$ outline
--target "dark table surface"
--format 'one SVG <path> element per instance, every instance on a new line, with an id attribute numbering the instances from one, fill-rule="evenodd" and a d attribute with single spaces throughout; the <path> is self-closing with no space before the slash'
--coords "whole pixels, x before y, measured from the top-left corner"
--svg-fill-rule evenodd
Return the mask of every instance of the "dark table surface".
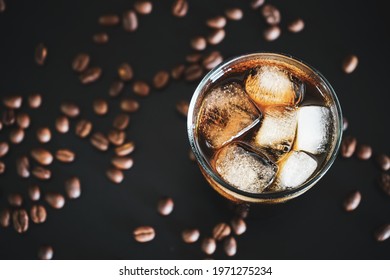
<path id="1" fill-rule="evenodd" d="M 38 183 L 44 192 L 55 191 L 64 192 L 63 181 L 71 175 L 79 176 L 82 183 L 82 197 L 68 202 L 62 210 L 48 208 L 48 220 L 42 225 L 32 225 L 25 234 L 17 234 L 12 227 L 0 230 L 0 259 L 35 259 L 39 245 L 48 244 L 54 247 L 56 259 L 203 259 L 199 242 L 185 245 L 179 236 L 186 227 L 199 227 L 202 237 L 208 236 L 216 223 L 230 220 L 233 214 L 228 204 L 208 186 L 196 165 L 188 159 L 188 144 L 185 119 L 179 116 L 175 109 L 176 101 L 190 99 L 197 83 L 173 82 L 163 91 L 152 91 L 148 98 L 140 98 L 141 109 L 132 116 L 127 138 L 135 141 L 134 167 L 125 172 L 125 180 L 119 186 L 109 182 L 104 175 L 114 151 L 103 153 L 93 148 L 87 140 L 81 140 L 73 134 L 74 120 L 70 132 L 62 136 L 53 131 L 53 140 L 44 146 L 51 150 L 66 147 L 78 153 L 74 164 L 55 163 L 51 166 L 54 176 L 49 182 L 38 182 L 31 178 L 27 180 L 16 177 L 15 158 L 38 146 L 34 132 L 41 126 L 48 126 L 54 130 L 54 120 L 59 114 L 59 103 L 69 100 L 80 105 L 83 117 L 93 120 L 95 131 L 107 132 L 115 115 L 119 112 L 119 100 L 108 97 L 108 87 L 116 77 L 116 69 L 121 62 L 128 62 L 133 66 L 136 78 L 149 81 L 158 70 L 171 68 L 184 60 L 185 55 L 191 52 L 189 41 L 191 37 L 208 33 L 203 21 L 209 17 L 220 14 L 228 7 L 241 7 L 245 15 L 241 21 L 228 22 L 226 39 L 213 49 L 219 49 L 225 58 L 249 52 L 268 51 L 288 53 L 309 62 L 327 78 L 336 90 L 344 113 L 351 123 L 344 135 L 355 135 L 360 143 L 371 144 L 375 153 L 389 153 L 389 116 L 390 92 L 387 86 L 390 62 L 389 17 L 382 1 L 309 1 L 267 1 L 279 7 L 282 13 L 282 36 L 274 42 L 267 42 L 261 37 L 265 25 L 258 11 L 252 11 L 247 1 L 191 1 L 188 16 L 182 19 L 175 18 L 170 14 L 171 1 L 155 1 L 152 15 L 140 16 L 139 30 L 127 34 L 121 27 L 105 28 L 99 26 L 96 21 L 100 15 L 111 12 L 119 14 L 132 7 L 132 0 L 92 1 L 7 0 L 7 11 L 0 15 L 0 96 L 16 93 L 26 96 L 34 91 L 42 93 L 44 100 L 40 110 L 23 109 L 32 116 L 32 126 L 27 130 L 25 141 L 19 145 L 11 145 L 11 150 L 3 160 L 7 166 L 7 172 L 0 176 L 0 208 L 6 207 L 7 193 L 20 192 L 26 198 L 24 207 L 30 207 L 26 191 L 29 184 Z M 237 259 L 390 259 L 390 241 L 377 243 L 372 234 L 379 225 L 390 222 L 390 198 L 381 191 L 376 182 L 379 172 L 372 160 L 364 161 L 338 158 L 324 178 L 306 194 L 286 204 L 270 206 L 252 206 L 247 220 L 248 228 L 245 234 L 237 238 L 238 248 Z M 104 72 L 101 80 L 89 86 L 82 86 L 70 66 L 73 57 L 80 52 L 90 52 L 93 65 L 101 66 Z M 139 225 L 152 225 L 156 230 L 156 238 L 148 244 L 137 244 L 132 237 L 132 230 Z M 349 192 L 356 189 L 362 192 L 362 203 L 356 211 L 347 214 L 342 208 L 342 201 Z M 172 196 L 176 208 L 170 216 L 162 217 L 156 212 L 156 203 L 161 196 Z M 357 70 L 349 76 L 341 71 L 341 60 L 349 53 L 355 53 L 361 59 Z M 92 100 L 97 97 L 108 98 L 111 111 L 106 117 L 97 117 L 92 110 Z M 46 65 L 38 68 L 33 59 L 35 46 L 42 41 L 47 45 L 49 53 Z M 301 16 L 306 22 L 305 30 L 297 35 L 286 31 L 287 21 Z M 92 43 L 92 34 L 107 30 L 111 41 L 104 46 Z M 220 245 L 213 258 L 226 258 Z M 135 96 L 127 85 L 122 96 Z M 0 131 L 0 139 L 7 139 L 9 129 Z"/>

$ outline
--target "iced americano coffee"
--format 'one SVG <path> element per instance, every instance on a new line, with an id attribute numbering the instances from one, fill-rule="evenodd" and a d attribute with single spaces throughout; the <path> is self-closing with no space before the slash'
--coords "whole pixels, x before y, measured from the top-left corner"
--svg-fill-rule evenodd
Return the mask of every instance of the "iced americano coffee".
<path id="1" fill-rule="evenodd" d="M 196 90 L 191 102 L 188 118 L 188 130 L 190 142 L 202 172 L 212 187 L 228 199 L 240 202 L 274 203 L 286 201 L 303 193 L 315 184 L 325 173 L 334 161 L 340 143 L 342 118 L 339 103 L 333 90 L 324 77 L 311 67 L 295 59 L 284 55 L 268 53 L 257 53 L 235 58 L 213 69 L 202 81 Z"/>

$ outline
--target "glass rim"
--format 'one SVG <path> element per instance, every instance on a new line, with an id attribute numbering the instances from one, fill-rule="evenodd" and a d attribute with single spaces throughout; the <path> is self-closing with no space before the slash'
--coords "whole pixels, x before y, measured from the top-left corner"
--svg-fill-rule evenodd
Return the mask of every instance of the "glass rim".
<path id="1" fill-rule="evenodd" d="M 223 187 L 237 194 L 255 199 L 270 200 L 297 196 L 308 190 L 318 182 L 327 172 L 334 162 L 337 156 L 341 142 L 343 131 L 343 120 L 341 107 L 337 96 L 333 88 L 326 78 L 314 67 L 302 60 L 288 54 L 275 52 L 258 52 L 254 53 L 248 53 L 241 55 L 232 57 L 222 62 L 206 74 L 200 82 L 194 92 L 189 107 L 187 121 L 187 132 L 191 148 L 198 162 L 206 173 L 213 180 Z M 260 193 L 252 193 L 240 190 L 232 186 L 221 178 L 212 168 L 209 163 L 204 157 L 199 146 L 198 142 L 195 138 L 195 132 L 196 124 L 194 124 L 194 118 L 197 122 L 197 116 L 194 116 L 194 110 L 198 99 L 203 89 L 210 80 L 215 80 L 219 78 L 224 74 L 223 69 L 241 60 L 260 57 L 258 56 L 279 57 L 285 60 L 291 60 L 310 69 L 317 78 L 329 89 L 328 93 L 331 97 L 335 107 L 337 115 L 335 118 L 339 122 L 334 133 L 336 141 L 331 155 L 315 176 L 303 184 L 296 188 L 289 189 L 278 192 Z"/>

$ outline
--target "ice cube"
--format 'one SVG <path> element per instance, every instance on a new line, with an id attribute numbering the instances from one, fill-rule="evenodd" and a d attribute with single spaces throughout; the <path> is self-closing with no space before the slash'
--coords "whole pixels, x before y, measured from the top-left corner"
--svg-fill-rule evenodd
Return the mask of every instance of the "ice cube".
<path id="1" fill-rule="evenodd" d="M 270 66 L 266 65 L 251 71 L 246 80 L 245 87 L 246 91 L 255 102 L 261 106 L 276 105 L 295 105 L 303 98 L 304 88 L 304 84 L 299 80 L 286 71 L 281 69 L 276 66 Z"/>
<path id="2" fill-rule="evenodd" d="M 331 134 L 330 129 L 331 120 L 330 119 L 330 111 L 327 107 L 319 106 L 306 106 L 299 108 L 297 115 L 298 124 L 297 127 L 297 136 L 294 149 L 297 150 L 302 150 L 314 154 L 319 154 L 325 152 L 329 143 L 329 139 Z"/>
<path id="3" fill-rule="evenodd" d="M 297 122 L 296 108 L 286 107 L 267 107 L 263 112 L 263 116 L 259 130 L 255 136 L 254 141 L 254 145 L 260 149 L 265 151 L 273 160 L 277 161 L 281 156 L 290 151 L 295 138 Z"/>
<path id="4" fill-rule="evenodd" d="M 265 156 L 255 153 L 247 146 L 241 143 L 230 143 L 219 151 L 216 155 L 214 161 L 216 170 L 219 174 L 226 182 L 240 190 L 252 193 L 260 193 L 273 182 L 278 167 Z"/>
<path id="5" fill-rule="evenodd" d="M 203 134 L 208 145 L 213 148 L 219 148 L 235 138 L 241 135 L 259 122 L 260 113 L 256 107 L 251 101 L 241 86 L 237 83 L 233 82 L 213 89 L 204 99 L 200 112 L 200 123 L 199 125 L 201 133 Z"/>

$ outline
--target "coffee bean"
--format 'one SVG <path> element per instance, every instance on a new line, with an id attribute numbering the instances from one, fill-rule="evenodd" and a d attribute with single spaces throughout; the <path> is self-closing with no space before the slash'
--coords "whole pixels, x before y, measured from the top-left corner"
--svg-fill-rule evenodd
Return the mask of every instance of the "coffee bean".
<path id="1" fill-rule="evenodd" d="M 185 79 L 186 81 L 190 82 L 198 80 L 203 76 L 203 70 L 201 66 L 197 64 L 193 64 L 187 68 L 186 69 L 184 73 Z"/>
<path id="2" fill-rule="evenodd" d="M 378 181 L 379 185 L 384 192 L 388 195 L 390 196 L 390 175 L 385 173 L 382 173 L 380 176 Z"/>
<path id="3" fill-rule="evenodd" d="M 188 114 L 189 104 L 187 101 L 182 100 L 180 101 L 176 104 L 176 108 L 180 115 L 181 115 L 185 117 L 187 117 Z"/>
<path id="4" fill-rule="evenodd" d="M 278 26 L 274 25 L 266 28 L 263 33 L 263 36 L 266 41 L 273 41 L 280 37 L 281 31 L 281 30 Z"/>
<path id="5" fill-rule="evenodd" d="M 68 163 L 73 162 L 75 159 L 75 153 L 72 151 L 68 149 L 58 149 L 56 153 L 56 159 L 61 162 Z"/>
<path id="6" fill-rule="evenodd" d="M 89 68 L 82 73 L 80 74 L 79 78 L 81 83 L 84 84 L 88 84 L 92 83 L 96 81 L 101 77 L 102 73 L 102 69 L 99 67 L 93 67 Z"/>
<path id="7" fill-rule="evenodd" d="M 153 7 L 152 2 L 144 0 L 139 0 L 134 3 L 134 8 L 137 13 L 144 15 L 150 14 L 152 11 Z"/>
<path id="8" fill-rule="evenodd" d="M 27 231 L 28 230 L 29 220 L 27 212 L 23 209 L 18 209 L 20 210 L 16 210 L 12 213 L 12 217 L 14 228 L 18 233 L 22 233 Z"/>
<path id="9" fill-rule="evenodd" d="M 113 166 L 119 169 L 124 170 L 130 169 L 133 165 L 133 159 L 129 157 L 119 157 L 117 156 L 112 158 L 111 162 Z"/>
<path id="10" fill-rule="evenodd" d="M 14 110 L 8 109 L 4 111 L 3 110 L 2 121 L 5 126 L 9 126 L 15 123 L 16 117 L 15 119 L 15 114 Z"/>
<path id="11" fill-rule="evenodd" d="M 202 54 L 200 53 L 191 53 L 193 54 L 188 54 L 185 59 L 186 59 L 186 61 L 192 64 L 194 63 L 198 63 L 202 58 Z"/>
<path id="12" fill-rule="evenodd" d="M 114 183 L 119 184 L 123 181 L 124 177 L 124 175 L 122 171 L 118 169 L 114 168 L 109 168 L 106 172 L 108 179 Z"/>
<path id="13" fill-rule="evenodd" d="M 124 87 L 124 83 L 121 81 L 114 81 L 111 85 L 109 89 L 109 94 L 111 97 L 115 97 L 119 96 L 122 92 Z"/>
<path id="14" fill-rule="evenodd" d="M 51 177 L 51 171 L 49 169 L 39 166 L 37 166 L 33 168 L 32 173 L 37 179 L 44 180 L 49 180 Z"/>
<path id="15" fill-rule="evenodd" d="M 0 142 L 0 158 L 4 156 L 8 153 L 9 149 L 9 144 L 6 142 Z"/>
<path id="16" fill-rule="evenodd" d="M 16 163 L 16 167 L 18 175 L 23 178 L 28 178 L 30 175 L 30 166 L 28 158 L 26 156 L 22 156 L 18 158 L 17 157 Z"/>
<path id="17" fill-rule="evenodd" d="M 138 27 L 138 19 L 136 13 L 132 10 L 130 10 L 123 13 L 122 21 L 124 30 L 128 32 L 134 32 Z"/>
<path id="18" fill-rule="evenodd" d="M 350 136 L 346 136 L 345 138 L 344 136 L 341 145 L 341 153 L 342 157 L 346 158 L 350 158 L 354 153 L 356 149 L 357 143 L 357 141 L 355 137 Z"/>
<path id="19" fill-rule="evenodd" d="M 130 81 L 133 77 L 133 70 L 131 66 L 127 63 L 123 63 L 119 66 L 118 70 L 118 74 L 121 80 L 126 81 L 124 82 Z"/>
<path id="20" fill-rule="evenodd" d="M 12 109 L 19 109 L 21 107 L 22 103 L 22 97 L 18 95 L 13 95 L 11 96 L 7 96 L 3 98 L 3 103 L 7 108 Z"/>
<path id="21" fill-rule="evenodd" d="M 44 65 L 45 62 L 47 57 L 48 51 L 46 47 L 43 43 L 39 43 L 41 44 L 38 44 L 35 50 L 35 60 L 37 64 L 41 66 Z"/>
<path id="22" fill-rule="evenodd" d="M 216 45 L 222 42 L 222 41 L 225 37 L 225 30 L 223 29 L 215 29 L 215 30 L 211 32 L 207 38 L 207 42 L 212 45 Z"/>
<path id="23" fill-rule="evenodd" d="M 98 98 L 93 101 L 93 108 L 94 112 L 98 115 L 103 115 L 107 114 L 108 110 L 108 105 L 107 101 L 101 98 Z"/>
<path id="24" fill-rule="evenodd" d="M 76 72 L 80 73 L 84 71 L 88 68 L 90 61 L 90 56 L 86 53 L 79 53 L 73 60 L 72 65 L 72 69 Z"/>
<path id="25" fill-rule="evenodd" d="M 98 22 L 100 25 L 105 26 L 114 26 L 119 24 L 120 20 L 119 16 L 118 16 L 115 14 L 107 14 L 99 17 Z"/>
<path id="26" fill-rule="evenodd" d="M 51 139 L 51 132 L 49 128 L 47 127 L 40 127 L 42 128 L 38 128 L 36 133 L 38 141 L 41 143 L 46 143 L 50 141 Z"/>
<path id="27" fill-rule="evenodd" d="M 135 147 L 135 146 L 134 142 L 130 141 L 132 142 L 128 142 L 116 148 L 115 147 L 115 152 L 117 155 L 118 156 L 126 156 L 130 154 L 134 151 Z"/>
<path id="28" fill-rule="evenodd" d="M 351 55 L 353 54 L 346 56 L 343 61 L 342 66 L 343 71 L 347 74 L 349 74 L 351 73 L 357 68 L 358 64 L 358 57 L 355 55 Z"/>
<path id="29" fill-rule="evenodd" d="M 172 14 L 177 17 L 183 17 L 187 14 L 188 10 L 188 2 L 185 0 L 175 0 L 172 7 Z"/>
<path id="30" fill-rule="evenodd" d="M 271 25 L 276 25 L 280 23 L 281 19 L 281 15 L 279 10 L 274 6 L 270 4 L 265 4 L 267 5 L 264 5 L 261 11 L 262 15 L 267 23 Z"/>
<path id="31" fill-rule="evenodd" d="M 182 76 L 184 72 L 185 68 L 186 67 L 182 64 L 180 64 L 176 66 L 171 70 L 171 77 L 176 80 L 180 79 Z"/>
<path id="32" fill-rule="evenodd" d="M 100 44 L 106 44 L 109 40 L 109 35 L 107 33 L 103 32 L 99 33 L 94 34 L 92 38 L 95 43 Z"/>
<path id="33" fill-rule="evenodd" d="M 205 49 L 207 45 L 207 42 L 205 38 L 201 36 L 197 36 L 193 38 L 192 38 L 190 42 L 191 47 L 195 50 L 196 50 L 200 51 Z"/>
<path id="34" fill-rule="evenodd" d="M 40 191 L 39 186 L 35 185 L 32 185 L 28 187 L 28 192 L 29 198 L 33 201 L 38 201 L 40 198 Z"/>
<path id="35" fill-rule="evenodd" d="M 150 87 L 149 86 L 146 82 L 142 81 L 137 81 L 133 83 L 133 87 L 132 88 L 135 94 L 142 97 L 148 96 L 150 91 Z"/>
<path id="36" fill-rule="evenodd" d="M 45 201 L 53 208 L 58 209 L 63 208 L 64 204 L 65 204 L 65 200 L 64 196 L 58 193 L 57 193 L 50 192 L 45 195 Z"/>
<path id="37" fill-rule="evenodd" d="M 119 146 L 123 144 L 125 140 L 126 136 L 125 132 L 120 130 L 115 129 L 111 129 L 113 130 L 110 130 L 107 136 L 109 142 L 116 146 Z"/>
<path id="38" fill-rule="evenodd" d="M 75 134 L 81 138 L 85 138 L 91 133 L 92 129 L 92 123 L 89 121 L 85 119 L 81 119 L 76 123 L 75 130 Z"/>
<path id="39" fill-rule="evenodd" d="M 231 224 L 230 222 L 233 231 L 236 235 L 240 235 L 244 233 L 246 230 L 246 224 L 244 220 L 242 218 L 236 217 L 231 220 Z"/>
<path id="40" fill-rule="evenodd" d="M 234 237 L 231 236 L 226 238 L 223 245 L 224 251 L 226 254 L 226 255 L 230 257 L 235 255 L 237 251 L 237 243 Z"/>
<path id="41" fill-rule="evenodd" d="M 215 16 L 217 17 L 210 18 L 206 21 L 206 25 L 210 27 L 211 28 L 220 29 L 225 27 L 226 23 L 227 22 L 225 17 L 221 16 Z"/>
<path id="42" fill-rule="evenodd" d="M 0 13 L 4 12 L 6 9 L 6 5 L 5 0 L 0 0 Z"/>
<path id="43" fill-rule="evenodd" d="M 59 133 L 67 133 L 69 130 L 69 121 L 67 117 L 65 116 L 59 116 L 56 120 L 56 128 Z"/>
<path id="44" fill-rule="evenodd" d="M 250 7 L 255 10 L 262 6 L 264 4 L 265 0 L 252 0 L 250 4 Z"/>
<path id="45" fill-rule="evenodd" d="M 21 128 L 15 128 L 11 130 L 9 136 L 10 142 L 14 144 L 18 144 L 22 142 L 24 138 L 25 134 L 23 129 Z"/>
<path id="46" fill-rule="evenodd" d="M 210 237 L 207 237 L 202 240 L 201 247 L 202 251 L 208 255 L 212 255 L 215 252 L 216 248 L 216 243 L 215 239 L 214 239 Z"/>
<path id="47" fill-rule="evenodd" d="M 46 246 L 41 246 L 38 251 L 38 259 L 43 260 L 51 260 L 53 257 L 54 252 L 52 247 L 50 246 L 48 246 L 44 245 Z"/>
<path id="48" fill-rule="evenodd" d="M 115 117 L 113 121 L 113 127 L 117 129 L 122 130 L 126 129 L 128 127 L 130 120 L 130 119 L 129 115 L 125 113 L 121 113 Z"/>
<path id="49" fill-rule="evenodd" d="M 188 156 L 191 161 L 195 162 L 196 161 L 196 157 L 192 150 L 193 149 L 189 149 Z"/>
<path id="50" fill-rule="evenodd" d="M 173 199 L 168 197 L 164 197 L 159 200 L 157 206 L 157 210 L 160 215 L 166 216 L 170 214 L 173 210 L 174 208 L 174 204 Z"/>
<path id="51" fill-rule="evenodd" d="M 297 33 L 302 31 L 304 29 L 305 25 L 304 21 L 301 18 L 297 18 L 289 23 L 287 27 L 288 30 L 293 33 Z"/>
<path id="52" fill-rule="evenodd" d="M 51 164 L 53 160 L 53 156 L 48 150 L 41 148 L 33 148 L 30 153 L 32 158 L 36 160 L 39 163 L 43 165 L 49 165 Z"/>
<path id="53" fill-rule="evenodd" d="M 357 146 L 356 154 L 357 158 L 361 160 L 367 160 L 371 158 L 372 153 L 372 149 L 369 145 L 361 144 Z"/>
<path id="54" fill-rule="evenodd" d="M 349 125 L 347 118 L 345 117 L 343 117 L 343 131 L 346 131 L 348 127 L 348 123 Z"/>
<path id="55" fill-rule="evenodd" d="M 205 69 L 210 70 L 217 66 L 218 65 L 223 61 L 223 58 L 219 51 L 212 51 L 212 52 L 205 56 L 204 57 L 202 61 L 202 64 Z"/>
<path id="56" fill-rule="evenodd" d="M 139 102 L 134 99 L 127 97 L 128 98 L 123 98 L 120 103 L 120 106 L 121 110 L 127 113 L 133 113 L 137 111 L 138 111 L 139 107 Z"/>
<path id="57" fill-rule="evenodd" d="M 28 98 L 28 102 L 30 107 L 31 108 L 35 109 L 40 107 L 42 102 L 42 97 L 41 95 L 37 93 L 32 93 L 34 94 L 30 94 Z"/>
<path id="58" fill-rule="evenodd" d="M 185 243 L 192 243 L 196 242 L 199 238 L 200 237 L 200 233 L 198 229 L 185 229 L 187 230 L 183 230 L 182 234 L 182 238 Z"/>
<path id="59" fill-rule="evenodd" d="M 78 177 L 73 176 L 65 181 L 65 190 L 68 197 L 68 198 L 73 199 L 80 197 L 81 193 L 81 185 L 80 181 Z"/>
<path id="60" fill-rule="evenodd" d="M 236 20 L 241 20 L 243 16 L 243 11 L 241 9 L 237 8 L 230 8 L 224 11 L 226 16 L 229 20 L 233 20 L 238 21 Z"/>
<path id="61" fill-rule="evenodd" d="M 30 210 L 30 215 L 31 219 L 34 223 L 39 224 L 44 223 L 46 220 L 47 215 L 46 210 L 43 205 L 33 205 Z"/>
<path id="62" fill-rule="evenodd" d="M 221 240 L 227 236 L 229 236 L 231 232 L 231 229 L 229 225 L 225 223 L 218 223 L 213 229 L 213 233 L 212 233 L 214 240 L 215 238 L 218 242 L 219 241 Z"/>
<path id="63" fill-rule="evenodd" d="M 382 242 L 386 240 L 390 237 L 390 224 L 384 224 L 376 230 L 374 235 L 377 242 Z"/>
<path id="64" fill-rule="evenodd" d="M 109 146 L 109 142 L 108 140 L 103 133 L 99 132 L 95 132 L 91 137 L 90 140 L 91 144 L 96 148 L 101 151 L 107 151 L 107 150 Z"/>
<path id="65" fill-rule="evenodd" d="M 237 216 L 243 219 L 247 218 L 250 209 L 250 205 L 245 203 L 239 203 L 241 204 L 236 204 L 232 207 L 234 207 L 234 211 Z"/>
<path id="66" fill-rule="evenodd" d="M 169 73 L 166 71 L 160 71 L 156 73 L 153 79 L 153 86 L 157 89 L 161 89 L 165 87 L 168 84 L 169 80 Z"/>
<path id="67" fill-rule="evenodd" d="M 376 157 L 376 161 L 378 165 L 381 170 L 386 171 L 390 169 L 390 157 L 384 154 L 381 154 Z M 0 156 L 1 158 L 1 154 L 0 152 Z"/>
<path id="68" fill-rule="evenodd" d="M 6 166 L 4 162 L 0 161 L 0 174 L 4 174 L 6 169 Z"/>
<path id="69" fill-rule="evenodd" d="M 4 209 L 0 211 L 0 226 L 5 228 L 9 226 L 10 224 L 11 213 L 10 212 L 8 209 Z"/>
<path id="70" fill-rule="evenodd" d="M 16 122 L 20 128 L 25 129 L 27 129 L 30 125 L 31 120 L 30 119 L 29 115 L 25 113 L 21 112 L 18 112 L 16 116 Z"/>
<path id="71" fill-rule="evenodd" d="M 75 103 L 71 102 L 63 102 L 60 107 L 61 112 L 65 114 L 67 117 L 74 118 L 80 115 L 80 110 L 79 108 Z"/>
<path id="72" fill-rule="evenodd" d="M 10 193 L 7 198 L 9 205 L 14 207 L 18 207 L 22 206 L 23 202 L 23 198 L 20 194 L 14 193 Z"/>
<path id="73" fill-rule="evenodd" d="M 142 243 L 151 241 L 153 240 L 155 236 L 155 229 L 149 226 L 139 226 L 141 227 L 137 227 L 133 232 L 134 239 L 138 242 Z"/>
<path id="74" fill-rule="evenodd" d="M 361 199 L 361 193 L 358 191 L 353 191 L 346 197 L 343 203 L 343 207 L 345 211 L 349 212 L 353 211 L 359 206 Z"/>

